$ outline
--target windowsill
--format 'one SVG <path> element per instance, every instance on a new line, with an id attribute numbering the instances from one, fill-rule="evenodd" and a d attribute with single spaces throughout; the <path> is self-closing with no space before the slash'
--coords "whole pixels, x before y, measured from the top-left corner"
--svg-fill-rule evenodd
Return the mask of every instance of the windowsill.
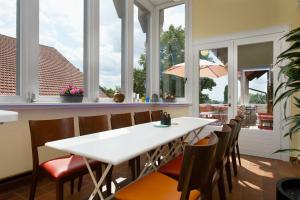
<path id="1" fill-rule="evenodd" d="M 161 102 L 153 103 L 155 102 L 147 103 L 119 103 L 109 102 L 89 103 L 67 103 L 47 102 L 36 102 L 34 103 L 0 103 L 0 109 L 10 109 L 14 110 L 21 109 L 42 109 L 61 108 L 66 109 L 70 108 L 74 109 L 75 108 L 81 109 L 86 108 L 107 107 L 134 107 L 139 106 L 137 107 L 148 106 L 163 106 L 167 107 L 172 106 L 178 107 L 183 106 L 187 106 L 191 105 L 191 103 L 185 102 L 177 102 L 173 103 Z"/>

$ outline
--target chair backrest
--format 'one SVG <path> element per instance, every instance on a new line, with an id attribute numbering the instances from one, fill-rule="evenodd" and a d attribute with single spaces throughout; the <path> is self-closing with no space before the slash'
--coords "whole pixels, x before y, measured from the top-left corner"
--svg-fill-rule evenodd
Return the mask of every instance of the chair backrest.
<path id="1" fill-rule="evenodd" d="M 235 120 L 238 124 L 237 132 L 236 135 L 235 140 L 238 140 L 239 136 L 239 134 L 241 130 L 243 119 L 241 116 L 237 116 L 236 115 Z"/>
<path id="2" fill-rule="evenodd" d="M 32 151 L 33 161 L 34 166 L 39 164 L 38 151 L 38 147 L 43 146 L 47 142 L 73 137 L 75 136 L 74 127 L 74 119 L 72 118 L 65 118 L 65 119 L 43 120 L 30 120 L 29 123 L 31 138 Z"/>
<path id="3" fill-rule="evenodd" d="M 78 117 L 79 123 L 80 135 L 85 135 L 100 132 L 109 130 L 107 115 L 100 115 L 98 116 L 82 116 Z"/>
<path id="4" fill-rule="evenodd" d="M 228 145 L 231 134 L 231 130 L 232 131 L 229 125 L 224 124 L 222 130 L 223 131 L 214 131 L 214 135 L 215 133 L 218 137 L 219 141 L 217 145 L 217 148 L 215 158 L 215 164 L 218 165 L 220 163 L 222 163 L 225 155 L 226 149 Z"/>
<path id="5" fill-rule="evenodd" d="M 209 141 L 207 145 L 188 145 L 185 147 L 183 161 L 180 173 L 178 185 L 177 190 L 182 192 L 181 199 L 189 199 L 189 191 L 194 189 L 198 189 L 203 190 L 209 180 L 209 175 L 213 165 L 218 139 L 216 135 L 212 134 Z"/>
<path id="6" fill-rule="evenodd" d="M 149 111 L 145 111 L 143 112 L 135 112 L 134 115 L 134 121 L 136 125 L 139 124 L 141 124 L 151 122 L 150 116 L 150 112 Z"/>
<path id="7" fill-rule="evenodd" d="M 122 114 L 112 114 L 111 117 L 111 128 L 114 129 L 127 127 L 132 126 L 132 124 L 131 113 L 124 113 Z"/>
<path id="8" fill-rule="evenodd" d="M 154 121 L 160 121 L 161 119 L 161 113 L 164 111 L 160 110 L 156 110 L 158 111 L 152 111 L 151 114 L 151 120 Z"/>
<path id="9" fill-rule="evenodd" d="M 231 119 L 228 125 L 231 129 L 230 139 L 229 140 L 228 147 L 228 151 L 229 149 L 232 145 L 234 141 L 236 135 L 237 129 L 238 124 L 237 123 L 235 120 Z"/>

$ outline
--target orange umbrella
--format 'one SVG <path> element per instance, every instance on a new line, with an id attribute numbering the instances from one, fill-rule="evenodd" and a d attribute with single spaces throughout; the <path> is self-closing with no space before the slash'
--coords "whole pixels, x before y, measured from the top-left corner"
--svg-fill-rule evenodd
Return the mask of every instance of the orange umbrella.
<path id="1" fill-rule="evenodd" d="M 199 76 L 201 77 L 216 78 L 224 76 L 228 74 L 227 68 L 222 65 L 216 64 L 212 62 L 204 60 L 200 60 L 199 65 L 200 69 L 199 72 Z M 163 72 L 165 74 L 174 75 L 180 77 L 185 77 L 185 63 L 181 63 L 171 67 Z"/>

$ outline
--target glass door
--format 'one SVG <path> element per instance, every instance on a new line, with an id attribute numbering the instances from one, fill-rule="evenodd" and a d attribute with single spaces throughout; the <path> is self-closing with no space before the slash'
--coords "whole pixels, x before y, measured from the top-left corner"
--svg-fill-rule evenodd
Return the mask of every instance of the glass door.
<path id="1" fill-rule="evenodd" d="M 238 87 L 237 110 L 237 114 L 242 115 L 245 117 L 244 123 L 242 125 L 243 128 L 268 131 L 273 131 L 273 62 L 274 58 L 273 53 L 273 41 L 268 42 L 256 43 L 249 44 L 237 45 L 237 75 Z"/>
<path id="2" fill-rule="evenodd" d="M 227 46 L 223 47 L 212 47 L 207 46 L 207 48 L 203 48 L 199 51 L 198 55 L 199 71 L 199 117 L 203 118 L 207 118 L 218 119 L 213 125 L 217 126 L 221 126 L 222 124 L 227 123 L 228 119 L 232 116 L 231 105 L 231 98 L 232 84 L 230 80 L 232 68 L 232 62 L 229 56 L 229 51 L 230 47 Z"/>

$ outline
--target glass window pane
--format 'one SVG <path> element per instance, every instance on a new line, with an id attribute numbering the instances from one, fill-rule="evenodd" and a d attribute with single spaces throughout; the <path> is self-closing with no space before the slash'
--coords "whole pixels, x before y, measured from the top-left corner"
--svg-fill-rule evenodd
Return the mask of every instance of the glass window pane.
<path id="1" fill-rule="evenodd" d="M 18 94 L 17 83 L 18 82 L 16 77 L 18 72 L 17 67 L 17 59 L 16 61 L 17 53 L 17 41 L 16 37 L 17 29 L 17 0 L 0 0 L 0 96 L 13 96 Z"/>
<path id="2" fill-rule="evenodd" d="M 242 45 L 238 46 L 238 114 L 244 115 L 245 119 L 243 125 L 244 129 L 245 128 L 268 130 L 273 130 L 273 74 L 272 70 L 273 64 L 273 42 L 265 42 L 261 43 Z"/>
<path id="3" fill-rule="evenodd" d="M 143 7 L 134 5 L 134 67 L 133 71 L 134 75 L 134 81 L 133 88 L 135 95 L 136 99 L 146 97 L 147 73 L 147 67 L 148 37 L 149 21 L 150 15 L 149 11 L 148 11 L 144 8 Z"/>
<path id="4" fill-rule="evenodd" d="M 40 0 L 40 45 L 39 68 L 39 95 L 46 96 L 59 95 L 60 91 L 65 87 L 70 84 L 80 88 L 84 88 L 83 65 L 83 39 L 84 27 L 83 23 L 84 15 L 84 0 Z"/>
<path id="5" fill-rule="evenodd" d="M 121 86 L 122 47 L 122 22 L 123 14 L 122 10 L 124 9 L 123 2 L 121 1 L 105 0 L 101 0 L 100 3 L 100 69 L 99 71 L 100 75 L 99 98 L 112 98 L 116 90 L 120 90 Z"/>
<path id="6" fill-rule="evenodd" d="M 160 27 L 161 31 L 160 36 L 160 96 L 164 98 L 167 96 L 184 97 L 185 81 L 185 64 L 184 66 L 185 58 L 185 5 L 183 4 L 177 6 L 171 7 L 160 11 Z"/>
<path id="7" fill-rule="evenodd" d="M 217 120 L 213 125 L 222 125 L 227 122 L 228 118 L 228 55 L 228 48 L 219 48 L 213 49 L 203 50 L 199 52 L 199 86 L 200 84 L 199 91 L 199 107 L 200 117 L 205 118 L 212 118 Z"/>

